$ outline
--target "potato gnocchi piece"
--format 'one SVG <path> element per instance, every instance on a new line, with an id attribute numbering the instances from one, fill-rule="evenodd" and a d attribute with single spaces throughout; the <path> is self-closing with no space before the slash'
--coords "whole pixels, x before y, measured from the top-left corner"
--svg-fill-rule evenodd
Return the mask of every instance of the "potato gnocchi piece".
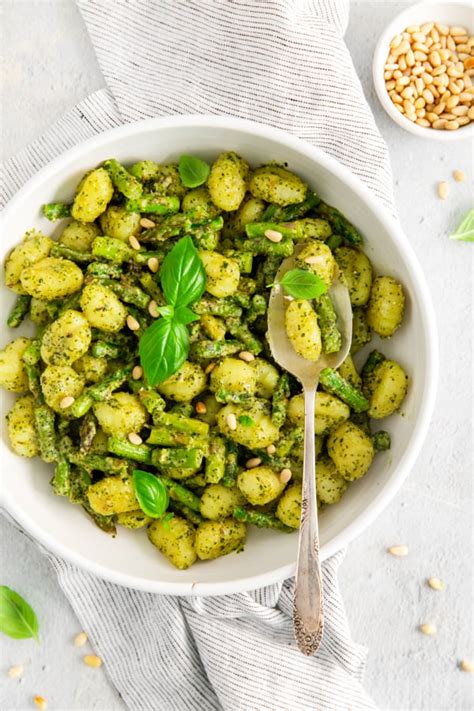
<path id="1" fill-rule="evenodd" d="M 90 345 L 92 336 L 91 329 L 87 320 L 81 312 L 72 309 L 67 311 L 49 326 L 44 333 L 41 344 L 41 356 L 44 362 L 51 365 L 67 365 L 72 363 L 78 359 L 86 353 Z"/>
<path id="2" fill-rule="evenodd" d="M 341 376 L 355 387 L 360 389 L 362 382 L 362 380 L 356 368 L 352 358 L 349 354 L 340 366 L 339 365 L 338 371 Z"/>
<path id="3" fill-rule="evenodd" d="M 46 402 L 55 412 L 62 413 L 64 412 L 60 404 L 63 399 L 70 396 L 76 398 L 81 394 L 84 388 L 84 380 L 73 368 L 68 365 L 48 365 L 43 372 L 41 376 L 41 388 Z"/>
<path id="4" fill-rule="evenodd" d="M 240 492 L 237 488 L 231 488 L 218 484 L 210 484 L 204 491 L 201 497 L 200 508 L 200 513 L 204 518 L 212 520 L 218 520 L 232 516 L 234 508 L 244 502 L 244 499 Z"/>
<path id="5" fill-rule="evenodd" d="M 257 382 L 257 374 L 255 369 L 249 364 L 237 358 L 226 357 L 215 367 L 211 374 L 210 381 L 210 387 L 213 392 L 224 390 L 234 393 L 241 393 L 251 396 L 255 394 Z"/>
<path id="6" fill-rule="evenodd" d="M 196 532 L 195 545 L 195 550 L 198 557 L 202 560 L 214 559 L 218 557 L 226 555 L 238 549 L 242 549 L 246 536 L 246 525 L 231 518 L 227 518 L 221 521 L 205 521 L 199 525 Z"/>
<path id="7" fill-rule="evenodd" d="M 181 204 L 181 208 L 183 212 L 193 211 L 197 211 L 198 214 L 202 214 L 211 219 L 219 215 L 220 211 L 212 201 L 209 191 L 206 186 L 201 186 L 189 191 L 183 198 Z"/>
<path id="8" fill-rule="evenodd" d="M 220 154 L 212 165 L 207 183 L 208 189 L 213 203 L 222 210 L 229 211 L 237 210 L 245 197 L 248 176 L 249 172 L 249 165 L 239 156 L 233 152 L 229 152 Z"/>
<path id="9" fill-rule="evenodd" d="M 147 412 L 136 395 L 123 392 L 116 392 L 108 400 L 95 403 L 94 408 L 94 413 L 100 425 L 105 432 L 111 435 L 120 435 L 125 436 L 129 433 L 138 433 L 144 426 L 148 418 Z"/>
<path id="10" fill-rule="evenodd" d="M 357 426 L 350 421 L 346 421 L 340 425 L 330 433 L 327 442 L 328 453 L 342 477 L 348 481 L 352 481 L 361 478 L 368 470 L 372 462 L 374 455 L 374 448 L 370 437 Z"/>
<path id="11" fill-rule="evenodd" d="M 396 362 L 392 360 L 384 360 L 375 368 L 370 377 L 367 388 L 370 395 L 369 400 L 369 408 L 368 412 L 369 416 L 375 419 L 381 419 L 389 416 L 398 410 L 406 394 L 408 385 L 408 378 L 402 367 Z"/>
<path id="12" fill-rule="evenodd" d="M 152 544 L 171 561 L 174 566 L 181 570 L 187 569 L 196 561 L 197 557 L 194 545 L 196 536 L 195 527 L 188 521 L 176 515 L 165 523 L 159 520 L 155 520 L 148 528 L 148 537 Z"/>
<path id="13" fill-rule="evenodd" d="M 124 478 L 116 476 L 108 476 L 99 481 L 92 484 L 88 487 L 87 496 L 90 507 L 98 514 L 106 516 L 136 511 L 138 504 L 131 477 Z"/>
<path id="14" fill-rule="evenodd" d="M 297 483 L 292 485 L 285 490 L 278 503 L 276 511 L 276 516 L 286 525 L 297 530 L 300 526 L 302 493 L 301 484 Z"/>
<path id="15" fill-rule="evenodd" d="M 38 299 L 49 300 L 67 296 L 79 290 L 82 286 L 84 278 L 83 272 L 75 263 L 70 260 L 59 258 L 47 257 L 22 270 L 21 276 L 21 284 L 25 292 Z"/>
<path id="16" fill-rule="evenodd" d="M 112 198 L 114 189 L 111 179 L 107 171 L 103 168 L 98 168 L 85 175 L 79 185 L 71 210 L 71 215 L 75 220 L 88 223 L 93 222 L 106 210 L 108 204 Z"/>
<path id="17" fill-rule="evenodd" d="M 107 360 L 103 358 L 98 358 L 88 354 L 86 354 L 73 362 L 72 366 L 76 372 L 80 374 L 88 383 L 97 383 L 105 377 L 108 367 Z"/>
<path id="18" fill-rule="evenodd" d="M 348 247 L 343 246 L 336 249 L 334 253 L 338 266 L 342 273 L 344 283 L 347 285 L 352 305 L 357 306 L 365 306 L 369 299 L 372 283 L 372 276 L 373 272 L 371 263 L 368 257 L 361 251 Z"/>
<path id="19" fill-rule="evenodd" d="M 240 271 L 238 261 L 232 258 L 224 256 L 216 252 L 200 251 L 199 255 L 203 263 L 206 273 L 207 278 L 206 283 L 206 291 L 215 297 L 222 298 L 230 296 L 236 292 L 238 288 L 240 277 Z"/>
<path id="20" fill-rule="evenodd" d="M 328 456 L 317 461 L 316 472 L 316 487 L 318 500 L 323 504 L 333 504 L 338 502 L 348 487 L 348 483 L 338 472 L 332 460 Z"/>
<path id="21" fill-rule="evenodd" d="M 86 223 L 73 220 L 65 227 L 59 238 L 60 243 L 69 248 L 79 252 L 90 252 L 92 248 L 92 244 L 95 238 L 101 234 L 101 231 L 95 223 Z"/>
<path id="22" fill-rule="evenodd" d="M 125 207 L 112 205 L 107 208 L 107 209 L 100 217 L 99 221 L 103 234 L 116 239 L 127 241 L 129 237 L 138 233 L 140 229 L 140 214 L 135 212 L 128 212 Z"/>
<path id="23" fill-rule="evenodd" d="M 302 357 L 309 361 L 316 362 L 319 358 L 322 348 L 321 335 L 318 323 L 318 317 L 308 300 L 292 300 L 285 311 L 285 326 L 288 337 L 295 351 Z"/>
<path id="24" fill-rule="evenodd" d="M 32 340 L 24 337 L 19 337 L 8 344 L 0 353 L 0 385 L 12 392 L 20 393 L 28 390 L 28 380 L 22 358 L 26 348 L 31 344 Z"/>
<path id="25" fill-rule="evenodd" d="M 250 363 L 256 372 L 256 385 L 255 394 L 259 397 L 267 399 L 271 398 L 277 386 L 279 378 L 278 370 L 271 364 L 262 358 L 256 358 Z"/>
<path id="26" fill-rule="evenodd" d="M 138 509 L 133 511 L 119 513 L 116 520 L 118 524 L 126 528 L 133 529 L 137 529 L 142 528 L 146 526 L 154 520 L 145 514 L 141 509 Z"/>
<path id="27" fill-rule="evenodd" d="M 127 316 L 127 310 L 114 292 L 107 287 L 97 283 L 86 284 L 81 295 L 80 302 L 81 307 L 90 325 L 101 330 L 114 333 L 119 331 L 124 327 Z"/>
<path id="28" fill-rule="evenodd" d="M 26 292 L 20 281 L 21 275 L 26 268 L 42 260 L 48 256 L 54 243 L 51 239 L 45 236 L 40 232 L 33 230 L 25 234 L 24 241 L 11 251 L 5 263 L 5 280 L 6 286 L 19 294 L 25 294 Z"/>
<path id="29" fill-rule="evenodd" d="M 311 241 L 302 248 L 297 257 L 296 266 L 299 268 L 307 269 L 319 277 L 326 285 L 329 288 L 334 280 L 336 268 L 336 262 L 330 248 L 322 242 L 318 241 Z M 311 260 L 309 263 L 305 260 Z"/>
<path id="30" fill-rule="evenodd" d="M 30 320 L 35 324 L 39 326 L 44 326 L 48 324 L 51 320 L 51 313 L 50 304 L 48 301 L 39 299 L 32 297 L 30 303 L 29 312 Z"/>
<path id="31" fill-rule="evenodd" d="M 282 167 L 272 165 L 268 165 L 256 169 L 251 175 L 249 185 L 249 190 L 254 197 L 282 206 L 302 202 L 305 198 L 308 188 L 307 186 L 298 176 Z"/>
<path id="32" fill-rule="evenodd" d="M 240 473 L 237 478 L 237 486 L 247 501 L 253 505 L 264 505 L 274 500 L 281 494 L 285 487 L 285 483 L 281 483 L 279 474 L 268 466 L 259 466 L 254 468 L 245 470 Z"/>
<path id="33" fill-rule="evenodd" d="M 366 315 L 368 325 L 377 333 L 382 337 L 387 338 L 393 335 L 400 326 L 403 318 L 405 303 L 405 298 L 402 286 L 393 278 L 389 276 L 382 276 L 376 278 L 373 283 L 368 304 Z"/>
<path id="34" fill-rule="evenodd" d="M 223 407 L 217 414 L 217 421 L 220 432 L 237 443 L 252 449 L 260 449 L 276 442 L 279 437 L 279 428 L 272 422 L 269 404 L 266 400 L 255 399 L 248 405 L 238 405 L 230 403 Z M 245 417 L 246 422 L 249 417 L 252 424 L 244 424 L 240 419 Z M 233 421 L 233 415 L 236 420 L 235 429 L 230 426 Z"/>
<path id="35" fill-rule="evenodd" d="M 245 225 L 254 222 L 260 221 L 266 208 L 266 203 L 262 200 L 258 198 L 254 198 L 251 194 L 247 193 L 238 210 L 227 218 L 224 224 L 223 231 L 223 237 L 231 239 L 245 234 Z"/>
<path id="36" fill-rule="evenodd" d="M 206 375 L 200 365 L 185 361 L 179 370 L 158 386 L 158 390 L 161 394 L 178 402 L 185 402 L 190 401 L 206 389 L 207 381 Z"/>
<path id="37" fill-rule="evenodd" d="M 327 434 L 333 427 L 350 418 L 350 408 L 335 396 L 321 391 L 316 392 L 315 417 L 315 431 L 316 435 L 322 435 Z M 290 398 L 288 409 L 288 419 L 293 423 L 299 426 L 304 426 L 304 394 L 299 394 Z"/>
<path id="38" fill-rule="evenodd" d="M 200 322 L 205 333 L 213 340 L 224 340 L 226 332 L 226 326 L 223 320 L 210 314 L 204 314 L 200 316 Z"/>
<path id="39" fill-rule="evenodd" d="M 38 456 L 39 452 L 38 441 L 34 424 L 34 398 L 30 395 L 24 395 L 17 399 L 7 416 L 7 424 L 10 443 L 13 450 L 18 455 L 29 458 Z"/>

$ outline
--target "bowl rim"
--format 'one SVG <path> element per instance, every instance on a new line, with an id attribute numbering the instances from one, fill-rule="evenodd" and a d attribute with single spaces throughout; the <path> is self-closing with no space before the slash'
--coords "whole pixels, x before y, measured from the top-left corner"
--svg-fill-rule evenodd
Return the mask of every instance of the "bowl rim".
<path id="1" fill-rule="evenodd" d="M 454 131 L 437 130 L 417 125 L 406 118 L 397 110 L 388 95 L 383 77 L 383 67 L 388 51 L 390 40 L 399 32 L 402 21 L 407 20 L 403 27 L 409 26 L 412 15 L 422 8 L 430 13 L 432 7 L 454 5 L 464 9 L 471 9 L 470 2 L 463 0 L 452 0 L 448 2 L 444 0 L 429 0 L 425 2 L 420 2 L 406 8 L 392 18 L 379 37 L 374 52 L 372 64 L 372 77 L 376 93 L 382 106 L 391 119 L 405 130 L 423 139 L 448 142 L 472 139 L 474 135 L 474 121 L 469 124 Z"/>
<path id="2" fill-rule="evenodd" d="M 321 549 L 321 559 L 325 560 L 345 546 L 370 525 L 397 493 L 414 464 L 426 436 L 434 406 L 438 376 L 438 344 L 435 314 L 427 282 L 413 249 L 398 222 L 372 191 L 346 167 L 320 149 L 295 136 L 276 128 L 241 118 L 197 114 L 144 119 L 106 130 L 67 150 L 47 164 L 28 180 L 9 202 L 0 217 L 1 222 L 5 223 L 18 204 L 35 191 L 38 186 L 87 151 L 106 145 L 111 137 L 125 140 L 134 133 L 193 126 L 198 130 L 199 126 L 229 129 L 272 140 L 302 153 L 332 172 L 352 190 L 363 202 L 368 204 L 391 237 L 402 249 L 405 266 L 410 272 L 420 310 L 423 316 L 421 325 L 424 339 L 427 345 L 426 380 L 423 396 L 424 404 L 414 424 L 410 445 L 404 453 L 390 479 L 373 499 L 362 514 Z M 32 536 L 49 551 L 95 576 L 119 585 L 139 590 L 162 594 L 205 596 L 244 592 L 282 581 L 294 575 L 295 562 L 258 575 L 219 583 L 174 583 L 158 580 L 153 581 L 112 570 L 72 551 L 58 540 L 47 533 L 23 512 L 20 505 L 1 486 L 0 493 L 5 509 Z"/>

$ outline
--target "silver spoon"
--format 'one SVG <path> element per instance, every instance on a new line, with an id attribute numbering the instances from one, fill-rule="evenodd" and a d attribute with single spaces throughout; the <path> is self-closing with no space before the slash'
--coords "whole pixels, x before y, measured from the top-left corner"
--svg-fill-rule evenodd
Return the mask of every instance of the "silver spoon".
<path id="1" fill-rule="evenodd" d="M 293 255 L 282 262 L 270 295 L 268 315 L 268 339 L 273 357 L 278 364 L 297 378 L 302 384 L 304 393 L 305 415 L 303 480 L 301 515 L 296 572 L 293 619 L 295 636 L 300 651 L 307 656 L 314 654 L 319 647 L 322 639 L 324 618 L 321 569 L 319 553 L 318 517 L 316 491 L 315 424 L 315 399 L 321 370 L 327 367 L 336 368 L 343 362 L 349 352 L 352 334 L 352 312 L 348 289 L 338 280 L 334 281 L 329 291 L 338 319 L 337 324 L 342 336 L 342 344 L 339 352 L 328 355 L 322 354 L 317 362 L 309 361 L 297 354 L 286 334 L 285 323 L 285 313 L 288 303 L 279 282 L 288 270 L 295 268 L 297 254 L 304 245 L 298 245 Z"/>

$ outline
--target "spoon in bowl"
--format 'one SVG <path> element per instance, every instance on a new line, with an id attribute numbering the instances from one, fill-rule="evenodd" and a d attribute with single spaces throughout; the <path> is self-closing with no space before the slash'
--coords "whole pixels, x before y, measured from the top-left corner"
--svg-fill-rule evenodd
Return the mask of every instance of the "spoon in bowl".
<path id="1" fill-rule="evenodd" d="M 279 283 L 286 272 L 295 267 L 297 255 L 304 245 L 297 245 L 294 254 L 283 261 L 278 271 L 270 296 L 268 314 L 268 340 L 273 357 L 280 366 L 298 379 L 303 387 L 305 416 L 303 477 L 301 514 L 295 584 L 293 617 L 295 637 L 300 651 L 307 656 L 314 654 L 319 647 L 322 639 L 324 619 L 321 568 L 319 553 L 318 515 L 316 493 L 315 422 L 315 402 L 320 373 L 326 367 L 337 368 L 345 359 L 349 352 L 352 335 L 352 309 L 347 287 L 336 279 L 328 292 L 334 306 L 337 317 L 337 325 L 342 337 L 340 350 L 336 353 L 322 354 L 316 362 L 305 359 L 295 351 L 287 335 L 285 325 L 285 313 L 288 302 Z"/>

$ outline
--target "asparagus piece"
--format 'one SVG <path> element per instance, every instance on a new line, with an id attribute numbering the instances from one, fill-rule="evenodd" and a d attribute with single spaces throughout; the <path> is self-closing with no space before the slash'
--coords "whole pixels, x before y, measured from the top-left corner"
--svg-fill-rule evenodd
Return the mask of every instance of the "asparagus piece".
<path id="1" fill-rule="evenodd" d="M 156 476 L 167 488 L 170 496 L 173 500 L 179 502 L 193 511 L 200 512 L 200 498 L 194 493 L 171 478 L 163 474 Z"/>
<path id="2" fill-rule="evenodd" d="M 166 304 L 166 301 L 162 292 L 159 286 L 150 272 L 144 272 L 139 276 L 139 280 L 145 292 L 156 302 L 158 306 L 162 306 Z"/>
<path id="3" fill-rule="evenodd" d="M 239 250 L 234 250 L 225 250 L 224 255 L 237 260 L 241 274 L 249 274 L 252 272 L 253 262 L 253 254 L 250 252 L 243 252 Z"/>
<path id="4" fill-rule="evenodd" d="M 203 458 L 203 453 L 202 449 L 198 448 L 187 449 L 183 448 L 175 448 L 173 449 L 156 449 L 152 451 L 151 458 L 151 463 L 159 469 L 171 469 L 176 468 L 193 469 L 197 470 L 201 465 Z"/>
<path id="5" fill-rule="evenodd" d="M 226 446 L 224 440 L 218 436 L 213 436 L 210 440 L 209 454 L 206 459 L 205 474 L 206 483 L 219 483 L 224 476 L 225 470 Z"/>
<path id="6" fill-rule="evenodd" d="M 84 469 L 89 472 L 95 470 L 103 472 L 109 475 L 128 475 L 128 464 L 125 460 L 97 454 L 91 454 L 91 453 L 83 455 L 78 451 L 74 450 L 68 453 L 68 458 L 70 462 Z"/>
<path id="7" fill-rule="evenodd" d="M 58 311 L 57 316 L 64 314 L 67 310 L 74 309 L 78 309 L 80 306 L 80 302 L 81 292 L 76 292 L 78 293 L 73 294 L 69 297 L 63 301 Z"/>
<path id="8" fill-rule="evenodd" d="M 272 421 L 276 426 L 281 427 L 284 423 L 286 419 L 288 400 L 290 394 L 288 374 L 284 373 L 279 379 L 277 386 L 272 397 Z"/>
<path id="9" fill-rule="evenodd" d="M 91 478 L 88 472 L 84 469 L 80 467 L 71 468 L 70 483 L 68 495 L 70 502 L 76 504 L 86 502 L 86 495 L 88 487 L 91 483 Z"/>
<path id="10" fill-rule="evenodd" d="M 366 433 L 369 436 L 371 436 L 370 419 L 366 411 L 361 413 L 355 413 L 351 414 L 350 420 Z"/>
<path id="11" fill-rule="evenodd" d="M 346 241 L 353 245 L 357 245 L 363 243 L 363 237 L 357 230 L 336 207 L 330 206 L 323 202 L 320 202 L 317 209 L 318 214 L 329 222 L 334 232 L 343 236 Z"/>
<path id="12" fill-rule="evenodd" d="M 331 298 L 327 294 L 323 294 L 319 299 L 316 305 L 316 310 L 318 317 L 318 323 L 320 328 L 323 347 L 323 351 L 328 354 L 340 351 L 342 340 L 341 335 L 337 327 L 337 318 Z"/>
<path id="13" fill-rule="evenodd" d="M 353 318 L 352 331 L 352 341 L 350 350 L 350 354 L 353 355 L 371 340 L 371 331 L 366 319 L 366 310 L 362 307 L 355 307 L 352 314 Z"/>
<path id="14" fill-rule="evenodd" d="M 283 459 L 289 455 L 293 447 L 297 444 L 302 444 L 304 437 L 304 427 L 295 427 L 283 437 L 279 441 L 276 448 L 275 457 L 278 458 Z"/>
<path id="15" fill-rule="evenodd" d="M 11 328 L 16 328 L 20 326 L 29 310 L 31 300 L 31 296 L 27 295 L 19 295 L 16 300 L 9 314 L 7 321 L 7 325 Z"/>
<path id="16" fill-rule="evenodd" d="M 98 340 L 91 344 L 90 351 L 93 356 L 97 358 L 102 358 L 117 359 L 124 355 L 123 349 L 119 346 L 112 343 L 107 342 L 103 340 Z"/>
<path id="17" fill-rule="evenodd" d="M 265 297 L 259 294 L 255 294 L 252 298 L 246 317 L 247 322 L 250 323 L 254 322 L 258 317 L 265 314 L 267 309 L 267 303 Z"/>
<path id="18" fill-rule="evenodd" d="M 68 247 L 64 245 L 59 243 L 54 243 L 51 249 L 50 256 L 55 257 L 65 258 L 79 263 L 86 262 L 91 262 L 93 259 L 93 255 L 88 252 L 82 252 Z"/>
<path id="19" fill-rule="evenodd" d="M 175 513 L 182 515 L 194 525 L 197 526 L 204 521 L 203 517 L 196 511 L 193 510 L 178 501 L 170 500 L 169 509 Z"/>
<path id="20" fill-rule="evenodd" d="M 198 436 L 181 432 L 172 432 L 169 428 L 164 426 L 162 427 L 158 426 L 153 428 L 147 441 L 148 444 L 157 445 L 163 447 L 198 447 L 203 444 L 203 440 L 198 437 Z"/>
<path id="21" fill-rule="evenodd" d="M 294 250 L 294 243 L 292 238 L 288 236 L 284 236 L 280 242 L 273 242 L 265 236 L 256 236 L 251 239 L 243 241 L 243 249 L 250 252 L 255 255 L 274 255 L 282 258 L 290 256 Z M 246 228 L 248 228 L 252 225 L 247 225 Z"/>
<path id="22" fill-rule="evenodd" d="M 184 416 L 178 413 L 167 413 L 163 412 L 160 419 L 160 424 L 173 430 L 176 431 L 199 436 L 200 437 L 207 437 L 209 432 L 209 426 L 206 422 L 193 418 Z"/>
<path id="23" fill-rule="evenodd" d="M 334 250 L 341 245 L 343 240 L 341 236 L 337 234 L 332 234 L 325 242 L 328 247 L 332 250 Z"/>
<path id="24" fill-rule="evenodd" d="M 56 444 L 55 421 L 55 415 L 52 409 L 45 404 L 35 407 L 34 411 L 35 427 L 37 434 L 41 460 L 50 463 L 57 461 L 58 453 Z"/>
<path id="25" fill-rule="evenodd" d="M 224 475 L 222 479 L 222 483 L 224 486 L 231 487 L 235 486 L 238 472 L 238 449 L 236 444 L 231 439 L 226 439 L 225 442 L 226 453 L 225 458 L 225 467 Z"/>
<path id="26" fill-rule="evenodd" d="M 114 515 L 106 516 L 98 514 L 91 508 L 87 501 L 83 501 L 82 507 L 100 529 L 107 533 L 114 535 L 116 534 L 116 527 L 114 521 Z"/>
<path id="27" fill-rule="evenodd" d="M 295 229 L 275 222 L 253 222 L 245 225 L 245 230 L 247 237 L 254 239 L 262 237 L 266 237 L 266 232 L 270 231 L 273 232 L 277 232 L 281 234 L 283 238 L 293 239 L 295 233 Z M 280 244 L 278 243 L 272 243 L 270 239 L 266 240 L 272 244 Z"/>
<path id="28" fill-rule="evenodd" d="M 227 327 L 230 333 L 244 345 L 246 350 L 255 355 L 258 355 L 263 350 L 263 346 L 261 342 L 249 329 L 247 325 L 238 320 L 230 317 L 227 321 Z"/>
<path id="29" fill-rule="evenodd" d="M 130 173 L 115 159 L 111 159 L 104 161 L 103 166 L 108 172 L 115 188 L 127 198 L 131 200 L 139 199 L 143 192 L 143 188 L 140 182 Z"/>
<path id="30" fill-rule="evenodd" d="M 242 309 L 230 298 L 224 298 L 217 300 L 210 298 L 202 298 L 197 302 L 192 305 L 192 309 L 196 314 L 200 315 L 208 313 L 212 315 L 226 318 L 231 317 L 240 318 L 242 314 Z"/>
<path id="31" fill-rule="evenodd" d="M 346 380 L 335 370 L 331 368 L 324 368 L 320 374 L 320 383 L 326 391 L 337 396 L 353 410 L 357 413 L 366 411 L 369 407 L 369 403 L 361 391 L 356 388 Z"/>
<path id="32" fill-rule="evenodd" d="M 67 410 L 67 413 L 74 418 L 78 418 L 84 416 L 92 406 L 94 401 L 102 401 L 108 399 L 115 390 L 127 379 L 130 374 L 133 366 L 130 364 L 120 368 L 114 373 L 86 389 L 74 402 Z"/>
<path id="33" fill-rule="evenodd" d="M 174 196 L 164 196 L 153 194 L 148 194 L 136 199 L 128 200 L 126 204 L 126 208 L 128 212 L 150 213 L 150 214 L 165 215 L 173 214 L 178 212 L 180 205 L 179 198 Z"/>
<path id="34" fill-rule="evenodd" d="M 101 278 L 99 283 L 111 289 L 120 299 L 126 303 L 132 304 L 141 309 L 145 309 L 146 310 L 150 302 L 150 296 L 140 289 L 139 287 L 125 284 L 108 278 Z"/>
<path id="35" fill-rule="evenodd" d="M 81 423 L 79 432 L 80 438 L 80 445 L 79 450 L 81 454 L 86 454 L 90 449 L 92 445 L 92 442 L 97 432 L 97 422 L 94 416 L 91 412 L 88 412 L 83 419 Z"/>
<path id="36" fill-rule="evenodd" d="M 382 430 L 375 433 L 372 437 L 373 446 L 376 451 L 384 451 L 390 449 L 391 445 L 391 438 L 389 433 Z"/>
<path id="37" fill-rule="evenodd" d="M 65 203 L 58 202 L 54 203 L 43 204 L 41 209 L 43 214 L 48 220 L 53 221 L 64 218 L 69 217 L 71 213 L 71 209 L 72 205 L 65 204 Z"/>
<path id="38" fill-rule="evenodd" d="M 319 196 L 315 193 L 309 192 L 303 202 L 283 207 L 273 204 L 269 205 L 266 209 L 261 220 L 264 222 L 270 221 L 275 222 L 282 222 L 291 221 L 303 217 L 314 207 L 320 202 Z"/>
<path id="39" fill-rule="evenodd" d="M 235 392 L 221 388 L 214 393 L 215 398 L 218 402 L 225 403 L 247 404 L 253 399 L 253 395 L 243 392 Z"/>
<path id="40" fill-rule="evenodd" d="M 139 396 L 142 403 L 147 411 L 152 417 L 153 422 L 156 426 L 158 424 L 162 413 L 166 405 L 164 400 L 155 390 L 146 390 L 146 389 L 139 392 Z"/>
<path id="41" fill-rule="evenodd" d="M 203 340 L 192 344 L 191 353 L 193 357 L 199 360 L 208 360 L 215 359 L 234 354 L 243 350 L 243 344 L 239 341 L 234 340 L 222 341 Z"/>
<path id="42" fill-rule="evenodd" d="M 116 264 L 120 264 L 126 261 L 132 261 L 134 257 L 132 248 L 130 247 L 124 242 L 118 239 L 105 236 L 104 238 L 100 236 L 95 238 L 92 244 L 92 254 L 94 258 L 110 261 Z"/>
<path id="43" fill-rule="evenodd" d="M 260 528 L 269 528 L 288 533 L 292 533 L 294 530 L 284 524 L 277 518 L 271 514 L 241 507 L 236 507 L 233 512 L 233 517 L 237 520 L 246 523 L 252 524 Z"/>
<path id="44" fill-rule="evenodd" d="M 69 462 L 63 454 L 58 454 L 54 475 L 50 483 L 56 495 L 63 496 L 69 496 L 70 492 L 70 476 L 71 470 Z"/>
<path id="45" fill-rule="evenodd" d="M 87 275 L 103 278 L 119 279 L 123 274 L 122 268 L 118 265 L 101 262 L 93 262 L 89 264 L 86 270 Z"/>
<path id="46" fill-rule="evenodd" d="M 155 178 L 158 172 L 159 168 L 158 164 L 151 160 L 144 160 L 136 163 L 132 165 L 129 169 L 129 173 L 142 182 L 147 182 Z"/>
<path id="47" fill-rule="evenodd" d="M 367 379 L 372 373 L 379 364 L 385 360 L 385 356 L 380 352 L 374 349 L 369 355 L 362 369 L 361 373 L 363 380 L 367 380 Z"/>
<path id="48" fill-rule="evenodd" d="M 130 459 L 145 464 L 149 464 L 151 460 L 151 449 L 145 444 L 134 444 L 124 437 L 114 436 L 108 437 L 107 445 L 108 449 L 111 453 L 123 458 Z"/>

